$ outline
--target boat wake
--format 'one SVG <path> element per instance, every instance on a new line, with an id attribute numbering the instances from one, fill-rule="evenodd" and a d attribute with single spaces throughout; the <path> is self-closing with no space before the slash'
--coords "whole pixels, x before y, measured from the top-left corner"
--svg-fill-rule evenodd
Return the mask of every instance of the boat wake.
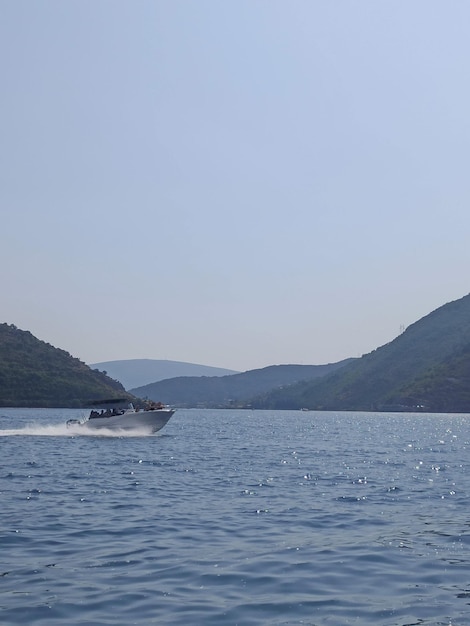
<path id="1" fill-rule="evenodd" d="M 138 429 L 128 430 L 108 429 L 102 428 L 98 430 L 94 430 L 80 427 L 68 427 L 64 424 L 47 424 L 43 425 L 31 424 L 15 429 L 8 429 L 0 430 L 0 437 L 20 436 L 63 437 L 86 437 L 131 438 L 147 436 L 151 434 L 150 430 L 143 427 Z"/>

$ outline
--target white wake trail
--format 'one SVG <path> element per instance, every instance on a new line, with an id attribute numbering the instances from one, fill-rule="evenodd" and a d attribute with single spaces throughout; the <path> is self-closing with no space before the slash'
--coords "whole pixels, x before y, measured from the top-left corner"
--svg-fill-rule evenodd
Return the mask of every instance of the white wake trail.
<path id="1" fill-rule="evenodd" d="M 104 429 L 94 430 L 78 427 L 68 427 L 64 424 L 47 424 L 43 425 L 32 424 L 16 429 L 8 429 L 0 430 L 0 437 L 15 436 L 31 436 L 70 437 L 91 437 L 126 438 L 147 436 L 151 433 L 145 429 L 134 430 L 130 431 L 126 430 L 116 430 Z"/>

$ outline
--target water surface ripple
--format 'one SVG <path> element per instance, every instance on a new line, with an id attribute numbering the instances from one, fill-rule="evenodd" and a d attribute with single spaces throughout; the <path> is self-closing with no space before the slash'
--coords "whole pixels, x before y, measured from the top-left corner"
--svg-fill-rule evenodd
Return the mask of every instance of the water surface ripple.
<path id="1" fill-rule="evenodd" d="M 455 415 L 179 410 L 159 435 L 143 437 L 71 435 L 63 425 L 77 410 L 0 409 L 0 625 L 127 626 L 131 624 L 195 625 L 370 625 L 396 626 L 429 625 L 461 626 L 470 624 L 470 536 L 468 506 L 470 491 L 470 415 Z"/>

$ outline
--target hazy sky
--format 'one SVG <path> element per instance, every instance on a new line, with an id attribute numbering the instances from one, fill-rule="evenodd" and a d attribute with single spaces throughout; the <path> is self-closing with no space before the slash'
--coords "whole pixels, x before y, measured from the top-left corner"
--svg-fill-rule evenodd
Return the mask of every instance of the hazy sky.
<path id="1" fill-rule="evenodd" d="M 89 363 L 126 358 L 170 359 L 243 370 L 281 363 L 324 363 L 366 353 L 398 336 L 400 330 L 445 303 L 468 294 L 470 259 L 470 49 L 468 0 L 293 0 L 0 0 L 1 97 L 0 101 L 1 321 L 11 323 Z"/>

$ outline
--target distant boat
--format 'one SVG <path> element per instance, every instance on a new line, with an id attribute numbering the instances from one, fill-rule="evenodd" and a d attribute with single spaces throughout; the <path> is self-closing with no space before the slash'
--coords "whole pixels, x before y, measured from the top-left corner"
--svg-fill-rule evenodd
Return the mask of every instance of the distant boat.
<path id="1" fill-rule="evenodd" d="M 89 416 L 83 420 L 73 419 L 67 421 L 67 427 L 73 429 L 100 430 L 104 429 L 118 431 L 137 431 L 144 430 L 151 434 L 157 432 L 164 427 L 175 412 L 175 410 L 160 403 L 153 405 L 148 408 L 140 410 L 135 408 L 131 402 L 125 409 L 113 407 L 100 410 L 92 409 Z M 110 401 L 105 401 L 100 404 L 108 404 L 109 406 Z"/>

